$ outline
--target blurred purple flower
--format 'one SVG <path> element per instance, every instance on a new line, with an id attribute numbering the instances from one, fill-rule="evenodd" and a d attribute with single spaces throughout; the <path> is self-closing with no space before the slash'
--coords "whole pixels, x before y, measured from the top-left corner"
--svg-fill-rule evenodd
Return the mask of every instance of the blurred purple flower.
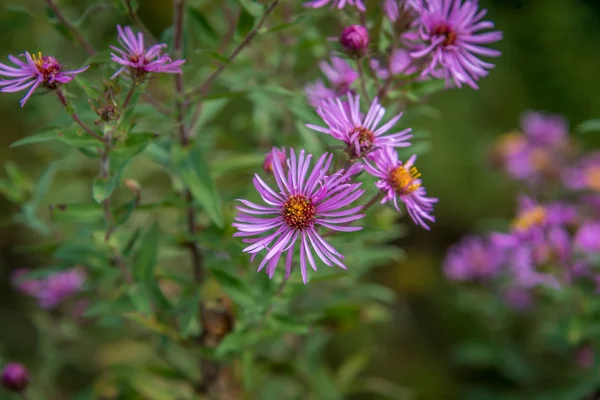
<path id="1" fill-rule="evenodd" d="M 86 277 L 84 270 L 78 267 L 54 273 L 42 279 L 30 279 L 25 276 L 29 271 L 25 269 L 18 269 L 13 275 L 13 283 L 19 291 L 37 299 L 40 306 L 45 309 L 50 309 L 54 308 L 68 298 L 82 290 Z"/>
<path id="2" fill-rule="evenodd" d="M 44 285 L 43 281 L 29 278 L 28 279 L 26 275 L 31 271 L 26 268 L 21 268 L 14 271 L 12 275 L 12 284 L 16 287 L 18 291 L 29 296 L 34 297 L 40 293 Z"/>
<path id="3" fill-rule="evenodd" d="M 2 386 L 6 389 L 10 391 L 17 392 L 21 392 L 25 390 L 29 383 L 30 378 L 29 373 L 26 367 L 19 363 L 12 362 L 6 364 L 3 369 L 1 378 Z"/>
<path id="4" fill-rule="evenodd" d="M 534 300 L 532 295 L 530 291 L 526 289 L 521 288 L 511 287 L 506 290 L 503 294 L 504 301 L 511 307 L 516 310 L 521 311 L 525 311 L 531 309 Z"/>
<path id="5" fill-rule="evenodd" d="M 401 49 L 393 49 L 389 58 L 389 65 L 381 65 L 380 60 L 372 59 L 370 63 L 371 68 L 375 71 L 378 78 L 381 79 L 388 79 L 391 73 L 392 76 L 401 75 L 411 75 L 417 73 L 417 69 L 413 62 L 413 60 L 410 56 L 407 50 Z"/>
<path id="6" fill-rule="evenodd" d="M 321 8 L 327 6 L 330 2 L 333 8 L 334 7 L 339 9 L 343 9 L 347 5 L 353 6 L 363 12 L 367 10 L 362 0 L 311 0 L 304 4 L 305 7 L 314 8 Z"/>
<path id="7" fill-rule="evenodd" d="M 577 166 L 568 170 L 565 175 L 564 180 L 564 184 L 569 188 L 575 190 L 589 190 L 595 192 L 600 192 L 600 152 L 595 152 L 582 159 Z"/>
<path id="8" fill-rule="evenodd" d="M 396 124 L 403 114 L 399 114 L 377 129 L 384 116 L 385 110 L 375 97 L 365 118 L 362 117 L 360 111 L 360 97 L 348 93 L 349 110 L 346 104 L 339 99 L 330 99 L 322 103 L 317 112 L 326 124 L 327 128 L 311 124 L 305 125 L 312 129 L 330 135 L 336 139 L 343 141 L 347 147 L 346 151 L 352 159 L 366 156 L 371 151 L 385 147 L 407 147 L 411 145 L 408 141 L 411 137 L 411 128 L 387 135 L 383 135 Z"/>
<path id="9" fill-rule="evenodd" d="M 356 56 L 361 56 L 367 51 L 369 43 L 369 35 L 368 31 L 364 26 L 360 25 L 352 25 L 344 28 L 340 36 L 339 41 L 342 47 L 349 53 Z"/>
<path id="10" fill-rule="evenodd" d="M 492 22 L 482 20 L 488 10 L 478 10 L 478 2 L 470 0 L 430 0 L 423 3 L 419 10 L 420 14 L 417 24 L 417 30 L 405 33 L 403 37 L 410 42 L 413 49 L 411 56 L 418 59 L 425 58 L 429 65 L 423 70 L 422 75 L 432 75 L 441 72 L 448 83 L 454 82 L 456 86 L 461 87 L 465 83 L 473 88 L 478 89 L 476 81 L 489 74 L 487 70 L 494 68 L 493 64 L 482 61 L 478 56 L 496 57 L 500 55 L 499 51 L 486 48 L 481 45 L 497 42 L 502 39 L 502 33 L 498 31 L 482 33 L 477 32 L 495 27 Z"/>
<path id="11" fill-rule="evenodd" d="M 591 368 L 594 364 L 595 360 L 595 352 L 593 347 L 589 344 L 584 344 L 577 349 L 574 356 L 575 362 L 577 366 L 583 369 L 587 369 Z"/>
<path id="12" fill-rule="evenodd" d="M 385 13 L 387 17 L 390 21 L 395 22 L 400 18 L 402 12 L 407 13 L 413 11 L 419 12 L 420 8 L 419 0 L 384 0 L 383 8 Z"/>
<path id="13" fill-rule="evenodd" d="M 123 66 L 111 77 L 113 78 L 119 75 L 126 69 L 131 70 L 133 77 L 140 78 L 149 73 L 155 72 L 160 73 L 173 73 L 177 74 L 182 72 L 180 67 L 186 60 L 178 60 L 172 61 L 168 55 L 161 54 L 162 50 L 168 46 L 165 44 L 157 44 L 145 49 L 143 35 L 140 31 L 135 35 L 131 28 L 127 26 L 124 28 L 117 24 L 118 36 L 118 40 L 125 50 L 114 46 L 109 47 L 117 53 L 111 53 L 111 59 L 115 62 Z"/>
<path id="14" fill-rule="evenodd" d="M 271 278 L 281 257 L 285 252 L 286 280 L 291 272 L 295 244 L 300 240 L 300 269 L 304 284 L 308 280 L 306 268 L 308 262 L 315 272 L 317 268 L 311 249 L 315 252 L 321 261 L 328 266 L 335 264 L 344 269 L 343 256 L 328 243 L 318 231 L 319 226 L 336 231 L 349 232 L 363 229 L 357 226 L 346 225 L 363 217 L 359 212 L 363 206 L 346 208 L 363 195 L 364 190 L 360 189 L 361 183 L 353 183 L 348 179 L 362 169 L 361 164 L 355 164 L 347 170 L 340 170 L 330 176 L 328 172 L 333 156 L 326 153 L 320 157 L 307 178 L 312 157 L 301 150 L 297 159 L 294 149 L 291 149 L 287 161 L 287 174 L 277 154 L 272 154 L 274 175 L 278 190 L 271 189 L 257 174 L 254 178 L 254 185 L 266 205 L 259 205 L 246 200 L 238 199 L 243 205 L 238 207 L 237 222 L 231 224 L 239 231 L 233 236 L 245 238 L 244 242 L 250 244 L 242 251 L 252 254 L 252 259 L 261 251 L 268 250 L 258 268 L 260 272 L 266 265 L 266 271 Z"/>
<path id="15" fill-rule="evenodd" d="M 395 207 L 399 212 L 398 198 L 404 203 L 409 214 L 414 222 L 429 231 L 429 227 L 425 221 L 435 222 L 433 215 L 433 204 L 437 202 L 438 198 L 427 197 L 426 191 L 422 184 L 420 177 L 421 175 L 413 164 L 416 160 L 416 155 L 412 155 L 406 163 L 399 161 L 397 152 L 393 149 L 388 147 L 375 152 L 374 165 L 369 162 L 365 162 L 365 171 L 379 179 L 375 185 L 385 194 L 380 204 L 392 201 Z"/>
<path id="16" fill-rule="evenodd" d="M 328 79 L 334 89 L 329 88 L 320 80 L 316 81 L 315 83 L 306 87 L 305 90 L 309 103 L 315 107 L 319 107 L 324 100 L 335 98 L 337 96 L 346 94 L 350 89 L 351 85 L 355 82 L 358 77 L 358 73 L 342 58 L 335 56 L 331 56 L 331 63 L 322 60 L 319 64 L 321 70 Z"/>
<path id="17" fill-rule="evenodd" d="M 532 111 L 524 112 L 521 118 L 521 127 L 528 140 L 533 144 L 543 146 L 548 146 L 553 147 L 564 143 L 568 136 L 568 126 L 566 121 L 562 116 Z"/>
<path id="18" fill-rule="evenodd" d="M 42 56 L 41 51 L 36 55 L 31 56 L 27 51 L 19 57 L 24 57 L 24 61 L 11 55 L 8 56 L 9 60 L 16 66 L 14 67 L 0 63 L 0 76 L 9 78 L 5 80 L 0 80 L 0 91 L 5 92 L 15 92 L 29 89 L 26 94 L 20 102 L 22 108 L 28 99 L 39 86 L 52 90 L 57 89 L 62 84 L 70 82 L 76 74 L 80 73 L 86 70 L 89 66 L 77 70 L 69 71 L 61 71 L 62 68 L 57 59 L 51 56 Z"/>
<path id="19" fill-rule="evenodd" d="M 281 164 L 285 166 L 286 158 L 286 151 L 284 146 L 280 149 L 274 147 L 271 151 L 266 154 L 265 159 L 263 163 L 263 169 L 268 173 L 273 174 L 273 157 L 275 156 L 279 158 Z"/>
<path id="20" fill-rule="evenodd" d="M 600 221 L 585 222 L 578 230 L 575 236 L 574 242 L 575 247 L 585 253 L 592 254 L 600 254 Z"/>
<path id="21" fill-rule="evenodd" d="M 320 79 L 314 83 L 310 84 L 305 87 L 305 91 L 309 104 L 314 107 L 318 107 L 326 100 L 331 99 L 336 97 L 336 93 L 335 90 L 328 88 Z"/>
<path id="22" fill-rule="evenodd" d="M 468 236 L 457 243 L 449 249 L 444 262 L 444 272 L 449 279 L 461 281 L 478 281 L 490 279 L 499 273 L 505 261 L 505 253 L 487 239 L 473 236 Z"/>

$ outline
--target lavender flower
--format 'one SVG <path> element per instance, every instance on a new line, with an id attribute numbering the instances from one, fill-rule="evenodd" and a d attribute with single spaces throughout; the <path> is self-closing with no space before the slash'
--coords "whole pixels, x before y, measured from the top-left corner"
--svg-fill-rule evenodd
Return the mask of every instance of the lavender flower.
<path id="1" fill-rule="evenodd" d="M 181 66 L 186 60 L 178 60 L 172 61 L 168 55 L 161 54 L 162 50 L 168 46 L 165 44 L 156 44 L 147 49 L 144 46 L 144 39 L 142 33 L 138 31 L 137 37 L 129 26 L 123 28 L 117 24 L 118 36 L 118 40 L 125 50 L 119 48 L 115 46 L 110 46 L 116 53 L 111 53 L 111 59 L 122 66 L 112 77 L 113 78 L 119 75 L 126 69 L 130 70 L 133 77 L 138 79 L 143 77 L 148 73 L 156 72 L 159 73 L 181 73 Z"/>
<path id="2" fill-rule="evenodd" d="M 377 98 L 374 99 L 364 119 L 360 113 L 360 97 L 348 93 L 348 106 L 340 99 L 330 99 L 322 103 L 317 112 L 326 124 L 326 128 L 310 124 L 305 126 L 317 131 L 328 134 L 335 138 L 344 142 L 347 147 L 346 151 L 351 158 L 359 158 L 378 148 L 389 147 L 406 147 L 411 146 L 409 142 L 411 129 L 407 129 L 384 136 L 397 122 L 401 118 L 402 113 L 398 114 L 382 126 L 377 128 L 384 116 L 385 110 L 379 103 Z"/>
<path id="3" fill-rule="evenodd" d="M 373 166 L 369 161 L 365 163 L 365 171 L 379 179 L 375 184 L 385 195 L 381 201 L 381 204 L 391 201 L 399 212 L 398 198 L 404 203 L 409 214 L 415 223 L 428 230 L 430 229 L 426 221 L 436 222 L 433 216 L 433 204 L 437 202 L 437 198 L 427 197 L 426 191 L 422 184 L 420 177 L 421 175 L 413 164 L 416 160 L 416 155 L 412 155 L 406 163 L 402 163 L 398 158 L 398 154 L 392 148 L 386 148 L 377 152 Z"/>
<path id="4" fill-rule="evenodd" d="M 401 75 L 411 75 L 417 73 L 417 67 L 413 64 L 413 60 L 405 49 L 393 49 L 390 55 L 389 62 L 387 66 L 381 64 L 379 60 L 374 59 L 370 61 L 371 68 L 375 71 L 378 78 L 384 80 L 389 78 L 391 73 L 392 76 Z"/>
<path id="5" fill-rule="evenodd" d="M 251 244 L 243 250 L 254 257 L 261 251 L 268 250 L 258 268 L 260 272 L 266 265 L 266 271 L 271 278 L 281 257 L 285 252 L 286 280 L 291 272 L 295 245 L 299 240 L 300 252 L 300 269 L 304 284 L 308 280 L 306 268 L 307 261 L 316 272 L 317 268 L 312 251 L 314 251 L 322 262 L 330 267 L 333 263 L 344 269 L 343 256 L 328 243 L 318 231 L 319 226 L 335 231 L 350 232 L 359 230 L 363 227 L 345 225 L 361 218 L 364 214 L 358 214 L 362 206 L 346 208 L 363 194 L 360 183 L 352 183 L 349 178 L 361 170 L 361 164 L 356 164 L 348 169 L 328 175 L 328 170 L 332 161 L 332 155 L 326 154 L 320 157 L 307 178 L 312 157 L 301 150 L 298 157 L 291 148 L 287 164 L 287 175 L 278 155 L 273 153 L 274 176 L 278 187 L 277 191 L 268 186 L 257 174 L 252 182 L 266 205 L 260 205 L 239 198 L 242 205 L 237 207 L 239 211 L 233 226 L 239 230 L 233 236 L 244 237 L 244 242 Z"/>
<path id="6" fill-rule="evenodd" d="M 30 378 L 29 373 L 26 367 L 19 363 L 12 362 L 6 364 L 3 369 L 1 377 L 2 386 L 10 391 L 17 392 L 21 392 L 25 390 L 28 385 Z"/>
<path id="7" fill-rule="evenodd" d="M 268 173 L 273 174 L 273 157 L 275 156 L 279 159 L 281 164 L 285 166 L 286 158 L 286 151 L 284 146 L 280 149 L 274 147 L 270 152 L 266 154 L 265 159 L 263 165 L 263 169 Z"/>
<path id="8" fill-rule="evenodd" d="M 82 290 L 86 277 L 85 272 L 80 268 L 74 268 L 57 272 L 42 279 L 31 279 L 24 276 L 28 271 L 24 269 L 18 270 L 13 274 L 13 283 L 17 288 L 21 292 L 37 299 L 40 307 L 46 309 L 52 309 L 56 307 L 65 300 Z"/>
<path id="9" fill-rule="evenodd" d="M 313 0 L 303 4 L 305 7 L 314 8 L 322 8 L 332 2 L 332 6 L 339 9 L 343 9 L 347 5 L 353 6 L 363 12 L 367 10 L 362 0 Z"/>
<path id="10" fill-rule="evenodd" d="M 589 190 L 596 193 L 600 192 L 600 152 L 595 152 L 582 159 L 577 166 L 569 169 L 565 174 L 563 180 L 566 187 L 575 190 Z"/>
<path id="11" fill-rule="evenodd" d="M 577 232 L 575 236 L 574 243 L 575 247 L 585 253 L 592 254 L 600 254 L 600 222 L 596 221 L 588 222 L 582 225 Z"/>
<path id="12" fill-rule="evenodd" d="M 387 17 L 390 21 L 395 22 L 400 18 L 401 12 L 408 13 L 412 11 L 417 11 L 420 9 L 419 0 L 384 0 L 383 8 L 385 13 Z"/>
<path id="13" fill-rule="evenodd" d="M 505 260 L 504 253 L 488 240 L 478 237 L 470 236 L 465 238 L 450 248 L 446 256 L 444 263 L 444 271 L 447 277 L 453 280 L 465 281 L 474 280 L 478 281 L 490 279 L 498 274 L 502 267 Z"/>
<path id="14" fill-rule="evenodd" d="M 340 36 L 339 41 L 341 45 L 348 53 L 356 56 L 360 56 L 364 54 L 368 48 L 369 40 L 369 35 L 367 29 L 361 25 L 352 25 L 344 28 Z"/>
<path id="15" fill-rule="evenodd" d="M 359 75 L 344 59 L 336 56 L 331 56 L 331 63 L 322 60 L 319 64 L 320 69 L 327 78 L 333 87 L 333 89 L 328 88 L 323 82 L 319 80 L 312 85 L 308 85 L 305 90 L 310 104 L 315 107 L 319 107 L 323 101 L 347 93 L 350 89 L 351 85 L 358 79 Z"/>
<path id="16" fill-rule="evenodd" d="M 493 64 L 482 61 L 478 56 L 498 57 L 500 52 L 486 48 L 480 45 L 499 41 L 502 37 L 502 33 L 498 31 L 482 33 L 476 33 L 482 30 L 493 28 L 493 23 L 482 20 L 488 10 L 478 11 L 478 2 L 470 0 L 427 0 L 419 9 L 420 17 L 417 21 L 417 31 L 408 32 L 403 36 L 415 46 L 411 56 L 418 59 L 425 58 L 429 64 L 422 72 L 423 76 L 432 75 L 441 72 L 449 84 L 453 82 L 456 86 L 461 87 L 465 83 L 473 88 L 478 89 L 476 81 L 488 74 L 488 70 L 493 68 Z"/>
<path id="17" fill-rule="evenodd" d="M 537 145 L 551 147 L 563 144 L 567 138 L 568 134 L 568 126 L 566 120 L 560 115 L 547 114 L 539 112 L 529 111 L 524 113 L 521 118 L 521 127 L 527 138 L 533 143 Z"/>
<path id="18" fill-rule="evenodd" d="M 77 70 L 69 71 L 61 71 L 62 68 L 57 59 L 51 56 L 42 56 L 41 52 L 33 56 L 26 52 L 20 56 L 25 58 L 24 61 L 11 55 L 8 56 L 9 60 L 15 65 L 14 67 L 0 63 L 0 76 L 9 78 L 5 80 L 0 80 L 0 91 L 5 92 L 15 92 L 29 89 L 26 94 L 20 102 L 22 108 L 28 99 L 39 86 L 52 90 L 59 88 L 61 84 L 70 82 L 76 74 L 80 73 L 86 70 L 89 66 Z"/>

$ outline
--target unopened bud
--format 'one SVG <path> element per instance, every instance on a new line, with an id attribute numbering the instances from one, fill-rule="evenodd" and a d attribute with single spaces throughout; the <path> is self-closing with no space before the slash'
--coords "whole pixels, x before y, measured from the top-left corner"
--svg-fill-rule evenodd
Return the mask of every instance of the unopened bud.
<path id="1" fill-rule="evenodd" d="M 28 369 L 27 371 L 26 367 L 19 363 L 9 363 L 5 365 L 2 374 L 1 381 L 4 388 L 10 391 L 17 392 L 21 392 L 26 389 L 30 379 Z"/>
<path id="2" fill-rule="evenodd" d="M 352 25 L 344 28 L 341 35 L 339 39 L 340 43 L 345 50 L 349 53 L 353 55 L 358 56 L 363 55 L 366 51 L 368 47 L 369 41 L 369 37 L 368 32 L 366 28 L 360 25 Z"/>

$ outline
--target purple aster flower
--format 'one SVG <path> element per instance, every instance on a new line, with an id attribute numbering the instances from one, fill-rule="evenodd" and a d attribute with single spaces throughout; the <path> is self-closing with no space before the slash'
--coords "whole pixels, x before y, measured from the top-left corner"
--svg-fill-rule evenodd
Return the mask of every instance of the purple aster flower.
<path id="1" fill-rule="evenodd" d="M 521 127 L 527 138 L 533 143 L 542 146 L 555 146 L 563 144 L 566 140 L 568 136 L 568 126 L 566 120 L 560 115 L 547 114 L 539 112 L 528 111 L 524 113 L 521 118 Z"/>
<path id="2" fill-rule="evenodd" d="M 565 173 L 565 177 L 563 179 L 565 186 L 574 190 L 589 190 L 595 192 L 600 192 L 600 151 L 587 156 L 579 162 L 579 165 L 570 169 Z"/>
<path id="3" fill-rule="evenodd" d="M 396 124 L 403 114 L 398 114 L 382 126 L 378 127 L 384 116 L 385 110 L 379 103 L 377 98 L 374 99 L 364 119 L 360 112 L 360 97 L 348 93 L 348 105 L 339 98 L 327 100 L 316 110 L 326 124 L 326 128 L 310 124 L 305 126 L 317 131 L 328 134 L 335 138 L 344 142 L 347 147 L 346 151 L 352 159 L 366 156 L 371 151 L 385 147 L 407 147 L 411 145 L 408 141 L 411 137 L 411 128 L 387 135 L 383 135 Z"/>
<path id="4" fill-rule="evenodd" d="M 1 377 L 2 385 L 5 389 L 15 392 L 21 392 L 25 390 L 28 385 L 30 378 L 29 373 L 26 367 L 19 363 L 12 362 L 6 364 L 3 369 Z"/>
<path id="5" fill-rule="evenodd" d="M 408 13 L 412 12 L 416 12 L 420 9 L 420 5 L 418 0 L 384 0 L 383 8 L 385 13 L 387 17 L 390 21 L 395 22 L 401 17 L 401 12 Z"/>
<path id="6" fill-rule="evenodd" d="M 375 71 L 378 78 L 384 80 L 389 78 L 390 74 L 393 76 L 400 75 L 411 75 L 417 73 L 417 67 L 413 64 L 413 60 L 410 56 L 407 50 L 401 49 L 395 49 L 391 52 L 388 65 L 381 65 L 380 61 L 375 59 L 371 60 L 370 63 L 371 68 Z"/>
<path id="7" fill-rule="evenodd" d="M 61 71 L 62 68 L 57 59 L 51 56 L 42 56 L 42 52 L 32 56 L 27 52 L 21 55 L 24 59 L 24 61 L 11 55 L 8 56 L 9 60 L 16 66 L 11 66 L 0 63 L 0 76 L 7 78 L 0 81 L 1 92 L 15 92 L 29 89 L 26 94 L 20 102 L 22 108 L 27 100 L 39 86 L 50 90 L 54 90 L 60 87 L 60 85 L 71 81 L 75 75 L 86 70 L 89 66 L 77 70 L 69 71 Z"/>
<path id="8" fill-rule="evenodd" d="M 281 164 L 285 166 L 286 158 L 286 151 L 284 146 L 280 149 L 274 147 L 270 152 L 266 154 L 265 159 L 263 165 L 263 169 L 268 173 L 273 174 L 273 157 L 275 156 L 279 158 Z"/>
<path id="9" fill-rule="evenodd" d="M 329 266 L 333 263 L 344 269 L 343 256 L 325 240 L 319 231 L 320 226 L 334 231 L 349 232 L 363 229 L 357 226 L 346 225 L 363 217 L 359 212 L 363 206 L 346 208 L 363 194 L 364 190 L 360 189 L 361 183 L 352 183 L 350 178 L 361 170 L 361 164 L 355 164 L 347 170 L 340 170 L 332 175 L 327 174 L 334 156 L 327 154 L 321 156 L 309 174 L 312 156 L 301 150 L 297 158 L 292 148 L 287 161 L 287 174 L 278 156 L 274 154 L 272 158 L 277 190 L 273 190 L 257 175 L 253 178 L 254 185 L 266 205 L 259 205 L 246 200 L 238 199 L 243 205 L 236 207 L 239 211 L 233 226 L 239 230 L 234 236 L 246 238 L 243 241 L 250 244 L 243 251 L 252 254 L 252 258 L 261 251 L 266 250 L 266 254 L 258 268 L 260 272 L 266 265 L 266 271 L 271 278 L 280 259 L 285 253 L 286 280 L 290 275 L 294 250 L 298 241 L 300 248 L 300 267 L 303 283 L 307 282 L 307 261 L 316 272 L 317 268 L 313 255 L 313 251 L 323 263 Z"/>
<path id="10" fill-rule="evenodd" d="M 364 54 L 368 48 L 369 40 L 369 35 L 367 30 L 364 26 L 360 25 L 352 25 L 344 28 L 340 36 L 339 41 L 342 47 L 349 53 L 356 56 L 360 56 Z"/>
<path id="11" fill-rule="evenodd" d="M 504 301 L 511 307 L 516 310 L 525 311 L 531 309 L 534 300 L 532 295 L 530 291 L 523 288 L 513 287 L 506 290 L 503 294 Z"/>
<path id="12" fill-rule="evenodd" d="M 29 269 L 25 268 L 21 268 L 14 271 L 12 275 L 12 284 L 16 287 L 18 291 L 29 296 L 35 296 L 40 293 L 44 284 L 41 280 L 28 278 L 27 275 L 30 271 Z"/>
<path id="13" fill-rule="evenodd" d="M 423 70 L 422 75 L 431 75 L 441 71 L 448 83 L 454 82 L 456 86 L 461 87 L 465 83 L 473 88 L 478 89 L 476 81 L 488 74 L 488 70 L 493 68 L 493 64 L 482 61 L 478 56 L 498 57 L 500 52 L 480 46 L 501 40 L 503 34 L 498 31 L 482 33 L 476 33 L 482 30 L 493 28 L 492 22 L 482 20 L 488 10 L 478 10 L 478 2 L 471 0 L 427 0 L 419 9 L 420 17 L 417 21 L 417 31 L 405 33 L 404 38 L 413 44 L 414 50 L 410 55 L 415 58 L 426 58 L 429 65 Z"/>
<path id="14" fill-rule="evenodd" d="M 429 227 L 425 221 L 435 222 L 433 215 L 433 204 L 437 202 L 438 198 L 427 197 L 426 191 L 422 184 L 420 177 L 421 175 L 413 164 L 416 160 L 416 155 L 412 155 L 406 163 L 399 161 L 397 152 L 390 148 L 386 148 L 377 152 L 374 163 L 365 162 L 365 171 L 379 179 L 375 185 L 385 194 L 380 204 L 392 201 L 396 209 L 400 211 L 398 203 L 398 199 L 404 203 L 409 214 L 414 222 L 429 231 Z"/>
<path id="15" fill-rule="evenodd" d="M 86 278 L 85 272 L 79 268 L 74 268 L 69 270 L 61 271 L 47 277 L 43 289 L 37 297 L 42 308 L 49 309 L 54 308 L 68 298 L 81 291 L 85 282 Z"/>
<path id="16" fill-rule="evenodd" d="M 497 275 L 500 271 L 505 261 L 504 252 L 497 248 L 493 243 L 486 239 L 478 237 L 470 236 L 463 239 L 449 249 L 444 262 L 444 272 L 449 279 L 461 281 L 470 281 L 468 280 L 480 281 L 489 279 Z"/>
<path id="17" fill-rule="evenodd" d="M 329 88 L 320 80 L 311 85 L 308 85 L 305 90 L 310 104 L 315 107 L 319 107 L 324 100 L 330 99 L 340 95 L 346 94 L 350 89 L 351 85 L 358 79 L 359 75 L 344 59 L 336 56 L 331 56 L 331 63 L 322 60 L 319 64 L 320 69 L 327 78 L 333 87 L 333 89 Z"/>
<path id="18" fill-rule="evenodd" d="M 600 222 L 596 221 L 588 222 L 582 225 L 578 230 L 575 236 L 574 243 L 575 241 L 575 247 L 585 253 L 592 254 L 600 254 Z"/>
<path id="19" fill-rule="evenodd" d="M 165 44 L 157 44 L 145 49 L 143 35 L 140 31 L 135 35 L 131 28 L 127 26 L 123 28 L 117 24 L 118 36 L 118 40 L 125 50 L 119 48 L 115 46 L 110 46 L 116 53 L 111 53 L 111 59 L 122 66 L 112 77 L 116 77 L 126 69 L 130 70 L 133 77 L 138 78 L 144 77 L 148 73 L 156 72 L 159 73 L 181 73 L 181 66 L 186 60 L 178 60 L 172 61 L 168 55 L 161 54 L 162 50 L 168 46 Z"/>
<path id="20" fill-rule="evenodd" d="M 342 9 L 347 5 L 353 6 L 363 12 L 367 10 L 362 0 L 313 0 L 303 4 L 305 7 L 314 8 L 321 8 L 326 6 L 331 3 L 332 7 L 339 8 L 337 9 Z"/>

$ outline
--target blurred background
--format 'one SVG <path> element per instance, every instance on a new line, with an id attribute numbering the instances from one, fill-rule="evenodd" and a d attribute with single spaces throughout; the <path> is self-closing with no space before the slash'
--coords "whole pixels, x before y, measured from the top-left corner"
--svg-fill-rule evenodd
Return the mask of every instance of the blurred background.
<path id="1" fill-rule="evenodd" d="M 488 156 L 492 141 L 501 134 L 518 127 L 520 114 L 528 109 L 564 114 L 572 127 L 587 119 L 600 117 L 600 0 L 481 0 L 481 6 L 488 9 L 488 18 L 504 33 L 504 39 L 494 47 L 503 53 L 489 77 L 482 80 L 478 91 L 467 88 L 435 94 L 429 103 L 438 111 L 435 115 L 415 120 L 414 127 L 431 131 L 429 152 L 419 158 L 419 167 L 430 194 L 441 199 L 435 210 L 437 221 L 429 233 L 407 223 L 407 234 L 397 244 L 406 250 L 405 261 L 377 269 L 371 278 L 383 282 L 398 293 L 393 322 L 375 333 L 356 326 L 341 334 L 329 349 L 332 363 L 338 363 L 358 344 L 376 346 L 375 356 L 369 363 L 369 369 L 375 374 L 413 390 L 418 399 L 464 399 L 470 392 L 464 387 L 475 387 L 483 382 L 502 391 L 511 385 L 510 380 L 497 371 L 474 371 L 456 365 L 454 355 L 457 344 L 478 333 L 478 323 L 455 307 L 455 289 L 444 278 L 440 265 L 447 247 L 468 232 L 483 232 L 512 215 L 519 188 L 491 168 Z M 5 359 L 31 360 L 45 343 L 34 329 L 22 298 L 12 290 L 9 283 L 10 271 L 17 267 L 34 267 L 37 259 L 17 251 L 16 246 L 35 241 L 35 235 L 11 222 L 10 216 L 17 209 L 2 197 L 0 201 L 0 338 L 0 350 Z M 0 0 L 0 22 L 3 38 L 0 48 L 0 58 L 26 50 L 50 49 L 72 70 L 88 58 L 76 44 L 68 40 L 44 18 L 44 0 Z M 0 161 L 15 161 L 35 178 L 55 154 L 43 146 L 8 148 L 11 143 L 29 134 L 34 129 L 51 121 L 60 110 L 51 97 L 33 97 L 23 109 L 18 107 L 19 94 L 1 94 L 0 99 L 0 120 L 3 124 L 0 139 Z M 116 20 L 109 4 L 92 10 L 83 25 L 83 33 L 97 47 L 115 42 L 114 24 L 128 22 Z M 139 15 L 157 37 L 172 23 L 172 3 L 165 0 L 139 0 Z M 98 3 L 91 0 L 59 1 L 68 19 L 76 20 L 92 4 Z M 297 80 L 308 82 L 319 75 L 315 59 L 303 61 Z M 85 184 L 71 181 L 53 189 L 62 193 L 61 198 L 80 197 Z M 73 371 L 68 385 L 84 385 L 90 377 L 80 371 Z M 219 1 L 197 2 L 213 10 L 219 6 Z M 82 176 L 93 176 L 94 171 L 83 168 Z M 337 27 L 327 27 L 331 36 L 335 36 Z M 493 398 L 483 395 L 472 395 L 478 399 Z"/>

